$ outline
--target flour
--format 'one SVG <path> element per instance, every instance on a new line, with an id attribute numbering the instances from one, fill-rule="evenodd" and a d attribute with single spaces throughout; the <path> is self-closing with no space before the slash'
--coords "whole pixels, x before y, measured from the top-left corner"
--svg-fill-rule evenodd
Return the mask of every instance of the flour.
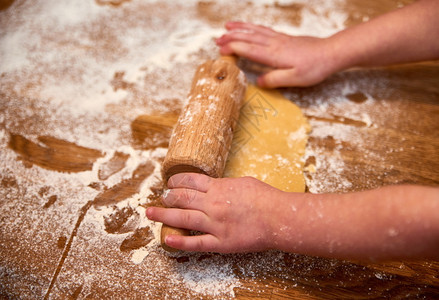
<path id="1" fill-rule="evenodd" d="M 98 5 L 95 1 L 17 1 L 7 10 L 0 12 L 0 91 L 6 95 L 0 102 L 0 176 L 18 186 L 1 191 L 4 201 L 1 210 L 8 233 L 16 231 L 21 244 L 15 250 L 24 252 L 25 246 L 30 248 L 32 253 L 50 253 L 47 264 L 53 267 L 59 262 L 49 261 L 59 257 L 65 246 L 61 242 L 53 252 L 53 240 L 68 239 L 81 211 L 102 192 L 132 178 L 136 168 L 147 162 L 152 162 L 152 172 L 141 184 L 138 192 L 112 205 L 88 208 L 57 281 L 58 288 L 64 292 L 83 283 L 82 297 L 92 292 L 93 285 L 112 291 L 117 287 L 139 289 L 137 294 L 147 298 L 157 290 L 161 290 L 161 296 L 172 298 L 187 290 L 192 297 L 233 298 L 243 279 L 257 281 L 274 270 L 287 274 L 289 269 L 281 253 L 256 254 L 246 257 L 187 255 L 168 256 L 160 247 L 160 224 L 149 221 L 144 215 L 153 189 L 161 180 L 161 161 L 167 152 L 165 148 L 141 149 L 133 143 L 131 125 L 132 119 L 143 114 L 173 111 L 184 104 L 195 68 L 201 61 L 218 57 L 214 39 L 224 34 L 223 21 L 209 20 L 197 11 L 199 1 L 128 1 L 116 7 Z M 292 25 L 287 18 L 276 19 L 266 13 L 275 3 L 288 5 L 293 1 L 253 1 L 246 3 L 251 9 L 233 9 L 232 2 L 223 0 L 212 4 L 218 6 L 217 12 L 228 11 L 227 17 L 256 22 L 290 34 L 327 36 L 342 29 L 346 16 L 337 5 L 339 1 L 314 1 L 311 10 L 308 1 L 298 1 L 305 6 L 300 13 L 300 23 Z M 20 134 L 33 141 L 45 135 L 102 152 L 103 156 L 97 159 L 90 170 L 76 173 L 64 173 L 42 168 L 37 165 L 26 166 L 8 146 L 10 132 Z M 342 191 L 350 188 L 351 183 L 343 177 L 344 164 L 337 146 L 329 156 L 316 148 L 308 148 L 304 159 L 316 157 L 314 177 L 306 180 L 311 192 Z M 356 86 L 346 86 L 338 96 L 328 99 L 314 97 L 305 111 L 308 115 L 333 118 L 327 111 L 328 107 L 341 107 L 349 103 L 345 96 L 356 91 Z M 312 137 L 323 138 L 331 136 L 341 143 L 353 138 L 354 132 L 339 124 L 327 125 L 311 118 Z M 148 227 L 152 240 L 146 245 L 125 253 L 119 251 L 120 245 L 138 229 Z M 116 210 L 131 209 L 132 214 L 120 233 L 107 233 L 104 220 Z M 103 180 L 99 179 L 99 170 L 109 164 L 117 152 L 128 156 L 121 169 Z M 349 118 L 373 127 L 374 121 L 368 115 L 353 107 Z M 29 228 L 36 228 L 45 235 L 24 231 L 22 218 L 14 209 L 21 206 Z M 291 143 L 305 135 L 303 128 L 288 135 Z M 183 121 L 190 122 L 199 111 L 195 108 L 183 115 Z M 290 163 L 283 157 L 267 155 L 262 159 L 275 159 L 284 164 Z M 42 211 L 51 196 L 56 196 L 58 200 Z M 50 278 L 51 274 L 32 274 L 28 276 Z M 156 273 L 163 273 L 169 280 L 162 282 Z M 238 79 L 243 84 L 247 78 L 242 72 Z M 28 293 L 27 298 L 41 298 L 41 293 L 37 295 Z M 207 112 L 213 112 L 217 106 L 212 102 Z M 372 96 L 366 95 L 365 105 L 373 101 Z M 32 261 L 32 271 L 42 267 Z M 209 85 L 203 78 L 196 85 Z M 129 280 L 138 280 L 134 287 Z M 32 272 L 19 270 L 20 274 Z M 208 97 L 216 103 L 217 98 Z M 332 178 L 324 177 L 328 172 Z"/>
<path id="2" fill-rule="evenodd" d="M 226 265 L 210 264 L 206 265 L 203 263 L 199 264 L 192 264 L 182 268 L 181 273 L 186 286 L 200 294 L 215 296 L 221 296 L 225 290 L 230 290 L 230 296 L 234 297 L 233 289 L 240 286 L 239 281 L 234 275 L 230 266 Z"/>
<path id="3" fill-rule="evenodd" d="M 149 255 L 149 251 L 147 249 L 143 248 L 136 250 L 133 253 L 131 260 L 134 264 L 139 264 Z"/>
<path id="4" fill-rule="evenodd" d="M 76 105 L 69 110 L 88 113 L 102 111 L 106 105 L 123 101 L 130 97 L 127 90 L 114 90 L 107 85 L 113 74 L 121 69 L 125 71 L 125 80 L 139 85 L 139 89 L 146 88 L 142 80 L 149 72 L 168 72 L 177 65 L 191 60 L 191 57 L 201 50 L 214 49 L 213 40 L 221 35 L 224 31 L 221 27 L 212 27 L 196 18 L 175 18 L 165 22 L 154 18 L 148 22 L 133 15 L 131 22 L 122 21 L 123 6 L 118 10 L 104 8 L 91 1 L 82 3 L 65 5 L 57 0 L 43 3 L 22 4 L 24 12 L 32 13 L 32 27 L 25 22 L 13 32 L 9 31 L 2 39 L 1 48 L 1 71 L 7 73 L 23 72 L 43 65 L 51 70 L 37 87 L 42 98 L 46 98 L 59 105 L 75 101 Z M 287 24 L 276 24 L 277 29 L 293 34 L 328 35 L 342 29 L 345 16 L 334 7 L 334 2 L 320 1 L 313 10 L 305 8 L 302 13 L 302 22 L 298 28 Z M 90 48 L 113 51 L 109 57 L 105 55 L 94 57 L 87 55 L 85 51 Z M 190 11 L 197 1 L 176 1 L 172 3 L 180 9 Z M 69 68 L 69 74 L 78 74 L 68 80 L 61 80 L 59 74 L 65 68 Z M 255 1 L 253 9 L 262 10 L 273 1 Z M 158 29 L 144 37 L 144 26 L 152 26 Z M 102 29 L 98 25 L 109 18 L 114 18 L 113 22 L 107 24 L 108 28 Z M 111 38 L 119 48 L 113 48 L 102 38 Z M 77 47 L 65 43 L 69 38 L 79 41 Z M 44 32 L 50 25 L 51 37 L 37 32 Z M 61 42 L 53 40 L 62 35 Z M 164 93 L 156 98 L 166 97 L 168 93 Z M 95 37 L 98 33 L 103 35 L 96 40 Z M 146 2 L 145 6 L 151 5 Z"/>
<path id="5" fill-rule="evenodd" d="M 207 84 L 207 79 L 205 78 L 201 78 L 203 79 L 199 79 L 196 84 L 198 86 L 202 85 Z"/>
<path id="6" fill-rule="evenodd" d="M 291 35 L 306 35 L 318 37 L 327 37 L 345 28 L 344 23 L 346 19 L 345 13 L 338 10 L 334 6 L 337 1 L 317 1 L 316 5 L 311 8 L 309 6 L 305 6 L 302 12 L 302 21 L 300 26 L 296 27 L 285 24 L 275 24 L 272 28 L 278 31 Z M 308 1 L 297 1 L 296 3 L 306 4 Z"/>
<path id="7" fill-rule="evenodd" d="M 306 128 L 302 126 L 297 131 L 293 132 L 290 133 L 288 137 L 287 143 L 289 147 L 293 147 L 294 143 L 295 143 L 298 141 L 303 140 L 306 138 L 307 134 L 307 130 Z"/>

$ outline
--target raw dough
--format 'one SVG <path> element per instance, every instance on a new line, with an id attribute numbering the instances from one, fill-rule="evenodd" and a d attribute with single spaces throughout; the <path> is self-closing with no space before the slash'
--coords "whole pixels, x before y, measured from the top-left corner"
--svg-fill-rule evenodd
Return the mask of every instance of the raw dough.
<path id="1" fill-rule="evenodd" d="M 305 182 L 303 174 L 303 157 L 310 127 L 300 108 L 289 100 L 284 98 L 278 91 L 261 89 L 249 84 L 241 111 L 225 170 L 224 177 L 233 177 L 252 176 L 281 190 L 291 192 L 305 192 Z"/>

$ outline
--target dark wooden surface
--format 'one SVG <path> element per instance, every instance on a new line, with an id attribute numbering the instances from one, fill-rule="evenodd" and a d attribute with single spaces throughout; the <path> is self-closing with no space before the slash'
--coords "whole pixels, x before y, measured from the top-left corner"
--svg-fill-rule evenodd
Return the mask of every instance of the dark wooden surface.
<path id="1" fill-rule="evenodd" d="M 141 264 L 133 264 L 130 259 L 134 251 L 149 244 L 154 237 L 149 228 L 136 226 L 140 217 L 128 206 L 115 208 L 118 204 L 138 193 L 144 181 L 150 177 L 160 156 L 138 165 L 131 175 L 110 186 L 105 185 L 106 180 L 126 167 L 130 155 L 117 150 L 112 157 L 99 167 L 97 180 L 81 188 L 66 185 L 79 173 L 93 170 L 93 165 L 106 154 L 100 149 L 75 143 L 76 132 L 73 127 L 65 132 L 65 138 L 55 129 L 66 130 L 65 122 L 94 122 L 103 135 L 108 128 L 122 131 L 117 141 L 140 151 L 166 146 L 171 129 L 181 108 L 181 99 L 168 98 L 158 113 L 152 115 L 131 109 L 133 104 L 146 109 L 149 104 L 135 88 L 123 80 L 123 73 L 115 73 L 111 86 L 129 91 L 135 100 L 108 106 L 103 119 L 84 116 L 82 120 L 59 120 L 55 122 L 48 117 L 51 112 L 45 100 L 36 93 L 33 97 L 16 86 L 26 86 L 27 76 L 16 77 L 4 72 L 0 78 L 0 127 L 3 146 L 0 197 L 0 297 L 5 298 L 183 298 L 229 298 L 231 294 L 200 293 L 184 284 L 175 274 L 196 267 L 214 270 L 228 269 L 239 283 L 234 289 L 235 298 L 300 299 L 439 298 L 439 261 L 398 261 L 383 263 L 344 261 L 275 252 L 221 256 L 213 254 L 183 254 L 168 256 L 156 247 Z M 343 192 L 364 190 L 392 184 L 414 184 L 439 186 L 439 64 L 434 62 L 383 68 L 351 70 L 337 74 L 316 87 L 283 89 L 283 94 L 301 107 L 313 128 L 307 148 L 306 160 L 308 189 L 312 192 Z M 394 8 L 402 3 L 395 1 L 348 1 L 342 8 L 350 15 L 345 24 L 349 26 Z M 199 2 L 198 7 L 199 18 L 214 25 L 241 14 L 229 9 L 227 14 L 210 2 Z M 292 24 L 300 22 L 301 6 L 278 6 L 267 6 L 267 12 L 282 20 L 289 18 Z M 102 235 L 90 236 L 96 229 L 91 216 L 115 206 L 111 214 L 105 215 L 100 220 Z M 158 204 L 162 188 L 159 181 L 152 188 L 144 207 Z M 164 75 L 172 81 L 167 83 L 147 72 L 145 79 L 155 79 L 166 88 L 175 83 L 177 94 L 186 94 L 171 75 Z M 251 78 L 257 68 L 249 62 L 240 61 L 240 65 Z M 52 184 L 47 184 L 47 178 L 37 178 L 39 173 L 59 176 Z M 67 197 L 55 192 L 62 188 L 73 192 Z M 47 128 L 59 135 L 41 134 Z M 193 69 L 197 62 L 191 61 L 185 70 Z M 206 54 L 201 51 L 198 60 L 206 59 Z M 38 83 L 29 80 L 29 87 Z"/>

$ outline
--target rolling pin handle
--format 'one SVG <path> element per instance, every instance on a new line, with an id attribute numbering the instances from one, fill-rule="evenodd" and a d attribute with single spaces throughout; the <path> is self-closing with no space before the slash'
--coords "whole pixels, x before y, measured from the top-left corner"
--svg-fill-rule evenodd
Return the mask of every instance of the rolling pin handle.
<path id="1" fill-rule="evenodd" d="M 171 247 L 166 244 L 165 241 L 166 236 L 171 235 L 189 236 L 190 233 L 189 230 L 179 228 L 175 228 L 165 224 L 162 224 L 161 231 L 161 245 L 163 249 L 169 252 L 176 252 L 180 250 Z"/>
<path id="2" fill-rule="evenodd" d="M 224 55 L 226 56 L 221 56 L 220 59 L 226 61 L 230 62 L 236 65 L 238 60 L 238 57 L 235 55 Z"/>
<path id="3" fill-rule="evenodd" d="M 162 175 L 166 182 L 171 176 L 180 173 L 201 173 L 216 178 L 222 176 L 232 142 L 233 133 L 245 93 L 246 87 L 245 77 L 241 70 L 236 66 L 237 56 L 222 56 L 219 60 L 209 61 L 199 66 L 192 82 L 192 87 L 188 97 L 188 101 L 173 131 L 170 141 L 167 154 L 162 165 Z M 171 234 L 176 235 L 189 235 L 189 230 L 174 228 L 164 224 L 161 233 L 161 243 L 163 248 L 168 251 L 178 251 L 166 245 L 165 237 Z"/>

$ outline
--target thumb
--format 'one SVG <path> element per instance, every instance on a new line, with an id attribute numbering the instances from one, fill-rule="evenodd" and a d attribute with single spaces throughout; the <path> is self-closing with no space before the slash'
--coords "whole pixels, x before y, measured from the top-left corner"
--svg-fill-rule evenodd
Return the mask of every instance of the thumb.
<path id="1" fill-rule="evenodd" d="M 271 71 L 257 78 L 257 83 L 260 87 L 267 88 L 288 87 L 297 86 L 301 86 L 304 84 L 299 81 L 297 77 L 296 71 L 293 67 L 293 69 L 279 69 Z"/>

